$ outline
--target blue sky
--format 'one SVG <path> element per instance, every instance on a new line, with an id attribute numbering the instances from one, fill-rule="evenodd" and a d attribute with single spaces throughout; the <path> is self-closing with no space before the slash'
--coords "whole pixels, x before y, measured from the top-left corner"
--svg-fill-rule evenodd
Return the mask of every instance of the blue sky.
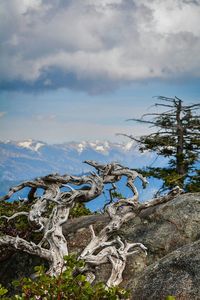
<path id="1" fill-rule="evenodd" d="M 124 120 L 128 118 L 139 117 L 142 113 L 153 111 L 151 107 L 156 100 L 153 96 L 160 95 L 172 97 L 176 95 L 181 98 L 187 103 L 198 103 L 200 99 L 200 28 L 199 24 L 200 10 L 200 0 L 154 0 L 150 1 L 144 0 L 64 0 L 1 0 L 0 7 L 0 135 L 1 140 L 17 140 L 30 138 L 42 140 L 51 143 L 60 143 L 73 140 L 104 140 L 121 141 L 122 139 L 114 134 L 118 132 L 139 135 L 149 131 L 143 127 Z"/>

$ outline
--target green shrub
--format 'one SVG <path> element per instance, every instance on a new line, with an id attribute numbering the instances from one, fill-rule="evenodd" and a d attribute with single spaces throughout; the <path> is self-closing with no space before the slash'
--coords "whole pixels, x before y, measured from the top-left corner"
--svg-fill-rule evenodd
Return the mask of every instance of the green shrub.
<path id="1" fill-rule="evenodd" d="M 4 296 L 8 291 L 9 290 L 5 289 L 0 283 L 0 297 L 1 299 L 3 295 Z"/>
<path id="2" fill-rule="evenodd" d="M 108 288 L 102 283 L 92 285 L 86 280 L 86 276 L 82 275 L 78 270 L 84 267 L 84 261 L 77 261 L 75 254 L 65 257 L 66 263 L 66 269 L 57 277 L 51 277 L 46 274 L 43 266 L 36 267 L 36 279 L 24 278 L 18 281 L 13 282 L 13 285 L 21 289 L 21 293 L 10 298 L 6 298 L 5 294 L 8 291 L 0 286 L 0 295 L 2 295 L 1 299 L 30 300 L 54 300 L 52 299 L 61 300 L 104 300 L 102 299 L 109 300 L 127 299 L 129 293 L 123 289 L 118 287 L 114 287 Z"/>
<path id="3" fill-rule="evenodd" d="M 71 218 L 75 218 L 86 215 L 90 215 L 91 213 L 91 211 L 87 208 L 86 207 L 84 203 L 76 203 L 75 205 L 70 211 L 69 217 Z"/>
<path id="4" fill-rule="evenodd" d="M 0 221 L 0 235 L 8 234 L 9 235 L 14 236 L 18 235 L 22 238 L 28 239 L 30 236 L 31 231 L 30 231 L 28 222 L 26 216 L 20 216 L 14 219 L 13 219 L 8 222 L 5 218 L 1 218 Z M 1 202 L 0 207 L 0 216 L 11 216 L 18 212 L 24 211 L 28 212 L 30 208 L 30 204 L 24 205 L 19 201 L 16 201 L 12 202 Z"/>

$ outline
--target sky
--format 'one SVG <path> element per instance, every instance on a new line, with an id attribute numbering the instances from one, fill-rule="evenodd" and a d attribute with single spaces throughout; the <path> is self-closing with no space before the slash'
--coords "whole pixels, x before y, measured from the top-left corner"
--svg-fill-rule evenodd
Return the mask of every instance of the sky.
<path id="1" fill-rule="evenodd" d="M 155 111 L 153 104 L 157 101 L 154 96 L 161 95 L 169 97 L 177 96 L 187 103 L 200 103 L 200 0 L 52 0 L 0 0 L 0 140 L 21 140 L 30 138 L 51 143 L 60 143 L 68 141 L 93 140 L 109 140 L 118 142 L 125 138 L 117 136 L 116 132 L 138 136 L 150 131 L 146 127 L 125 120 L 134 117 L 138 117 L 144 113 Z"/>

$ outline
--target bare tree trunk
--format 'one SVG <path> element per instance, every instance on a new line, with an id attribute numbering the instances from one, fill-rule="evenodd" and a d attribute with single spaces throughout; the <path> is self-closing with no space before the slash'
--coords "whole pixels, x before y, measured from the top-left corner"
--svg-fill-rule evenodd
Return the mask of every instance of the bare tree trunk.
<path id="1" fill-rule="evenodd" d="M 177 172 L 180 176 L 180 180 L 179 180 L 183 188 L 184 179 L 184 176 L 186 172 L 185 168 L 184 147 L 184 128 L 182 124 L 181 116 L 182 108 L 182 102 L 183 101 L 179 100 L 177 106 L 176 116 L 177 128 L 177 138 L 178 138 L 176 150 L 176 166 Z"/>

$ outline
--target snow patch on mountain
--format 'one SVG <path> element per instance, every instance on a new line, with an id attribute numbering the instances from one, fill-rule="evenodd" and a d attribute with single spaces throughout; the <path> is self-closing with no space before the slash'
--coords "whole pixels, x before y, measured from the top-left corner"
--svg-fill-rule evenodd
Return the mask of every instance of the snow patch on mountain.
<path id="1" fill-rule="evenodd" d="M 114 143 L 111 144 L 111 143 L 107 141 L 103 142 L 97 141 L 93 142 L 83 141 L 79 143 L 73 142 L 73 148 L 78 151 L 79 154 L 83 153 L 83 152 L 88 150 L 89 149 L 93 150 L 99 153 L 101 153 L 107 155 L 112 147 L 117 145 Z M 69 144 L 71 143 L 67 144 L 65 145 L 71 145 Z"/>
<path id="2" fill-rule="evenodd" d="M 34 151 L 36 151 L 37 152 L 41 147 L 45 145 L 45 143 L 33 141 L 32 139 L 28 139 L 28 140 L 21 141 L 17 143 L 18 146 L 24 148 Z"/>
<path id="3" fill-rule="evenodd" d="M 125 151 L 127 151 L 131 150 L 134 144 L 134 141 L 131 141 L 127 142 L 125 145 L 124 143 L 124 147 L 123 147 Z"/>
<path id="4" fill-rule="evenodd" d="M 86 147 L 85 142 L 83 142 L 78 144 L 77 145 L 77 150 L 79 154 L 83 152 Z"/>
<path id="5" fill-rule="evenodd" d="M 97 141 L 95 142 L 90 142 L 89 145 L 92 149 L 100 153 L 107 154 L 108 154 L 109 151 L 111 147 L 109 142 L 108 141 L 102 142 Z"/>

